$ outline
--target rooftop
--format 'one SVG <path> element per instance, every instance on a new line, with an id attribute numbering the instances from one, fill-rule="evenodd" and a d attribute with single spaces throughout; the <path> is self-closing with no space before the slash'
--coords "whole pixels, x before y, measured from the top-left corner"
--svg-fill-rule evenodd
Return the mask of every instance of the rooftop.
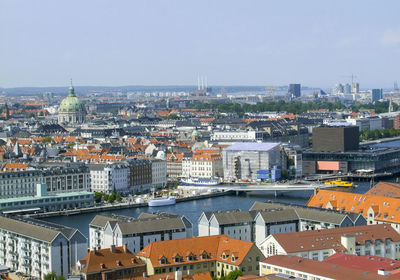
<path id="1" fill-rule="evenodd" d="M 257 143 L 249 142 L 238 142 L 224 149 L 226 151 L 268 151 L 280 145 L 280 143 L 268 142 Z"/>

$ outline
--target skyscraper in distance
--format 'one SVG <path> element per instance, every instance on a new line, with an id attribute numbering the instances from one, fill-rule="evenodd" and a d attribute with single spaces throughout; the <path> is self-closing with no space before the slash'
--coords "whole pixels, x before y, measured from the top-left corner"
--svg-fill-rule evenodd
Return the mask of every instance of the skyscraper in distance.
<path id="1" fill-rule="evenodd" d="M 380 101 L 378 100 L 383 99 L 383 90 L 381 89 L 372 89 L 371 96 L 371 101 L 373 102 Z"/>
<path id="2" fill-rule="evenodd" d="M 288 93 L 291 98 L 299 98 L 301 95 L 301 84 L 289 84 L 289 86 Z"/>

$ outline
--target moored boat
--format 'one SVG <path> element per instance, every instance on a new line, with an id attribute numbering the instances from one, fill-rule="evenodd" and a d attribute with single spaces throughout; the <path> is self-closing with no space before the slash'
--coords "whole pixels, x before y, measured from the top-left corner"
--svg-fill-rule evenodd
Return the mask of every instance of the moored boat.
<path id="1" fill-rule="evenodd" d="M 174 197 L 168 196 L 169 197 L 164 196 L 162 197 L 158 197 L 152 198 L 148 200 L 148 206 L 153 207 L 164 206 L 168 205 L 172 205 L 176 204 L 176 201 Z"/>
<path id="2" fill-rule="evenodd" d="M 190 178 L 188 179 L 182 179 L 181 181 L 181 185 L 185 185 L 204 186 L 213 186 L 221 184 L 221 182 L 220 178 L 210 178 L 212 179 L 206 178 Z"/>

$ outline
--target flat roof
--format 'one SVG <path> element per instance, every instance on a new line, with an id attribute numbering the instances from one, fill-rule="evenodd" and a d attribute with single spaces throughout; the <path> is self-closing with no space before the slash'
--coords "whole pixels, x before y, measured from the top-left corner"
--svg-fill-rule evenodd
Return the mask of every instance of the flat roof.
<path id="1" fill-rule="evenodd" d="M 280 145 L 280 143 L 272 142 L 238 142 L 234 144 L 224 149 L 224 150 L 237 151 L 268 151 Z"/>
<path id="2" fill-rule="evenodd" d="M 43 199 L 61 198 L 66 197 L 72 197 L 86 195 L 92 195 L 94 194 L 92 192 L 84 191 L 81 192 L 77 192 L 61 193 L 53 194 L 42 196 L 34 196 L 18 197 L 2 199 L 0 199 L 0 204 L 5 203 L 10 203 L 22 201 L 31 201 Z"/>

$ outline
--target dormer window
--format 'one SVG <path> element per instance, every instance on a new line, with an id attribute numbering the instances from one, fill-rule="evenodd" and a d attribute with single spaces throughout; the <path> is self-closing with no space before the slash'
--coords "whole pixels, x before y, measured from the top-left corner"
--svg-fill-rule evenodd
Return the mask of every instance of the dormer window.
<path id="1" fill-rule="evenodd" d="M 180 257 L 177 253 L 173 258 L 175 263 L 181 262 L 181 258 L 182 260 L 181 255 Z"/>
<path id="2" fill-rule="evenodd" d="M 205 260 L 206 258 L 207 260 L 207 255 L 206 251 L 203 251 L 202 255 L 201 253 L 201 259 Z"/>
<path id="3" fill-rule="evenodd" d="M 194 261 L 195 260 L 195 256 L 191 253 L 190 252 L 187 256 L 187 260 L 190 261 Z"/>
<path id="4" fill-rule="evenodd" d="M 159 260 L 160 264 L 167 264 L 167 258 L 164 256 L 162 256 Z"/>

